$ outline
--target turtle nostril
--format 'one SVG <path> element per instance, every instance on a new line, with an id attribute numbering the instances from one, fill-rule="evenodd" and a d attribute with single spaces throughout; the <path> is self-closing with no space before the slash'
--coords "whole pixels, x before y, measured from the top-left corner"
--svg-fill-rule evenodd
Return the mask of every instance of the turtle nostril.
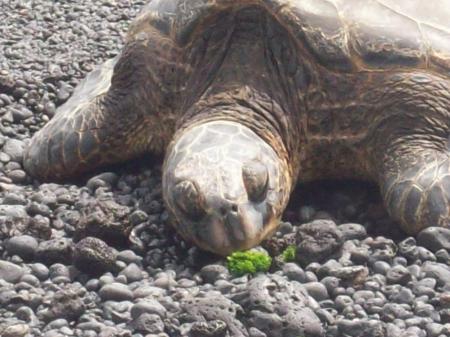
<path id="1" fill-rule="evenodd" d="M 238 208 L 237 204 L 234 204 L 234 202 L 231 206 L 231 210 L 232 212 L 236 212 L 237 213 L 238 212 Z"/>
<path id="2" fill-rule="evenodd" d="M 219 210 L 221 215 L 224 216 L 227 214 L 227 210 L 226 207 L 220 207 L 220 208 Z"/>

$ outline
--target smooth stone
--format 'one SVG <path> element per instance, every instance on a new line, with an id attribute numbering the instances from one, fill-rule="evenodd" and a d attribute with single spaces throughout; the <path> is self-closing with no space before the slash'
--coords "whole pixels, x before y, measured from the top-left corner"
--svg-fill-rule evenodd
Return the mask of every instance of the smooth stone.
<path id="1" fill-rule="evenodd" d="M 341 311 L 348 307 L 352 306 L 354 302 L 352 298 L 350 296 L 346 295 L 340 295 L 336 297 L 334 302 L 336 309 L 340 310 Z"/>
<path id="2" fill-rule="evenodd" d="M 13 107 L 12 112 L 13 118 L 15 122 L 19 122 L 33 116 L 33 112 L 28 109 L 27 108 L 22 106 L 20 109 L 14 108 Z"/>
<path id="3" fill-rule="evenodd" d="M 427 278 L 428 277 L 436 279 L 437 283 L 439 286 L 443 286 L 449 284 L 450 284 L 450 267 L 444 264 L 440 263 L 433 262 L 427 261 L 422 266 L 422 270 L 425 274 Z"/>
<path id="4" fill-rule="evenodd" d="M 77 324 L 77 329 L 84 330 L 92 330 L 98 333 L 104 328 L 104 324 L 101 323 L 94 320 L 92 321 L 90 321 Z"/>
<path id="5" fill-rule="evenodd" d="M 16 169 L 7 173 L 7 175 L 11 180 L 12 182 L 17 184 L 21 184 L 25 182 L 27 178 L 27 176 L 26 172 L 20 169 Z"/>
<path id="6" fill-rule="evenodd" d="M 318 282 L 311 282 L 303 284 L 309 295 L 315 299 L 317 301 L 321 301 L 325 300 L 329 298 L 329 295 L 327 289 L 322 283 Z"/>
<path id="7" fill-rule="evenodd" d="M 422 269 L 421 271 L 421 266 L 416 264 L 415 264 L 408 266 L 407 269 L 411 276 L 412 276 L 411 279 L 421 279 L 423 276 Z"/>
<path id="8" fill-rule="evenodd" d="M 137 281 L 141 281 L 143 278 L 142 272 L 138 265 L 137 266 L 135 263 L 131 263 L 123 269 L 120 273 L 120 275 L 124 275 L 125 276 L 128 283 L 137 282 Z"/>
<path id="9" fill-rule="evenodd" d="M 7 163 L 11 161 L 11 160 L 10 156 L 3 152 L 0 152 L 0 163 Z"/>
<path id="10" fill-rule="evenodd" d="M 26 274 L 21 277 L 20 282 L 24 282 L 29 284 L 33 286 L 34 287 L 38 287 L 40 284 L 40 280 L 35 276 L 31 274 Z"/>
<path id="11" fill-rule="evenodd" d="M 322 279 L 321 280 L 320 282 L 325 285 L 329 294 L 332 294 L 334 290 L 335 289 L 339 287 L 341 281 L 337 277 L 331 276 L 327 276 Z"/>
<path id="12" fill-rule="evenodd" d="M 53 329 L 59 329 L 63 327 L 68 326 L 68 324 L 69 324 L 67 320 L 63 318 L 59 318 L 52 321 L 47 324 L 46 328 Z"/>
<path id="13" fill-rule="evenodd" d="M 417 238 L 418 244 L 428 249 L 434 253 L 441 249 L 446 249 L 444 250 L 450 251 L 450 229 L 441 227 L 428 227 L 423 230 L 418 234 Z"/>
<path id="14" fill-rule="evenodd" d="M 301 283 L 305 283 L 306 281 L 306 275 L 304 270 L 299 266 L 295 263 L 294 263 L 288 262 L 290 263 L 285 263 L 282 268 L 283 273 L 288 279 L 300 282 Z"/>
<path id="15" fill-rule="evenodd" d="M 125 285 L 121 283 L 118 283 L 114 282 L 114 283 L 104 285 L 99 291 L 99 294 L 101 298 L 105 301 L 126 301 L 133 300 L 133 292 Z"/>
<path id="16" fill-rule="evenodd" d="M 29 323 L 33 323 L 37 320 L 35 315 L 32 309 L 26 306 L 21 306 L 23 307 L 18 308 L 15 313 L 16 318 Z"/>
<path id="17" fill-rule="evenodd" d="M 362 240 L 367 237 L 367 233 L 365 228 L 362 225 L 354 223 L 346 223 L 338 226 L 337 227 L 343 235 L 344 241 L 351 240 Z"/>
<path id="18" fill-rule="evenodd" d="M 114 280 L 114 281 L 119 283 L 126 284 L 128 283 L 127 278 L 125 275 L 121 274 L 117 276 Z"/>
<path id="19" fill-rule="evenodd" d="M 3 280 L 10 283 L 14 283 L 19 281 L 24 274 L 25 272 L 22 267 L 16 264 L 9 262 L 1 260 L 0 261 L 0 280 Z"/>
<path id="20" fill-rule="evenodd" d="M 142 263 L 142 257 L 137 255 L 136 254 L 136 253 L 131 250 L 122 250 L 124 251 L 120 251 L 117 255 L 117 260 L 119 260 L 124 262 L 127 264 L 134 263 L 138 264 L 138 265 Z"/>
<path id="21" fill-rule="evenodd" d="M 88 291 L 97 291 L 99 289 L 100 283 L 98 279 L 91 279 L 87 282 L 86 282 L 85 286 Z"/>
<path id="22" fill-rule="evenodd" d="M 98 280 L 99 280 L 99 284 L 101 288 L 102 287 L 107 284 L 111 284 L 111 283 L 115 282 L 115 280 L 111 273 L 108 272 L 101 276 L 100 277 Z"/>
<path id="23" fill-rule="evenodd" d="M 384 275 L 388 274 L 387 273 L 392 267 L 390 264 L 384 261 L 375 261 L 373 265 L 373 271 L 380 274 Z"/>
<path id="24" fill-rule="evenodd" d="M 22 161 L 24 150 L 25 145 L 24 142 L 16 139 L 11 139 L 10 137 L 3 146 L 2 151 L 8 155 L 9 155 L 12 161 L 16 162 L 21 163 Z"/>
<path id="25" fill-rule="evenodd" d="M 430 318 L 434 321 L 440 321 L 440 317 L 438 313 L 433 305 L 417 301 L 416 302 L 416 306 L 415 304 L 414 312 L 417 316 Z"/>
<path id="26" fill-rule="evenodd" d="M 150 299 L 146 299 L 146 300 L 141 301 L 133 305 L 131 309 L 131 316 L 133 319 L 137 319 L 138 317 L 144 313 L 155 314 L 159 315 L 162 318 L 166 317 L 165 316 L 167 311 L 165 307 L 161 305 L 158 301 Z"/>
<path id="27" fill-rule="evenodd" d="M 49 276 L 49 269 L 44 264 L 40 263 L 35 263 L 30 265 L 31 270 L 33 274 L 34 275 L 41 281 L 45 281 Z"/>
<path id="28" fill-rule="evenodd" d="M 14 324 L 14 325 L 7 326 L 5 330 L 4 329 L 1 336 L 4 337 L 24 337 L 28 334 L 30 330 L 27 324 Z"/>
<path id="29" fill-rule="evenodd" d="M 443 331 L 444 330 L 444 326 L 441 324 L 436 323 L 432 322 L 433 323 L 428 323 L 425 328 L 427 332 L 427 336 L 430 337 L 438 337 Z"/>
<path id="30" fill-rule="evenodd" d="M 267 337 L 267 335 L 265 333 L 258 329 L 252 326 L 248 331 L 249 337 Z"/>
<path id="31" fill-rule="evenodd" d="M 7 252 L 11 255 L 17 255 L 26 260 L 34 258 L 36 252 L 38 248 L 38 241 L 34 237 L 27 235 L 17 236 L 13 237 L 6 241 L 5 246 Z"/>
<path id="32" fill-rule="evenodd" d="M 148 297 L 159 298 L 165 295 L 166 294 L 166 290 L 155 286 L 144 285 L 144 286 L 138 288 L 133 291 L 133 297 L 136 298 L 144 298 Z"/>
<path id="33" fill-rule="evenodd" d="M 97 188 L 102 187 L 107 187 L 109 188 L 114 187 L 118 179 L 118 175 L 112 172 L 105 172 L 93 177 L 89 179 L 86 185 L 91 191 L 95 191 Z"/>
<path id="34" fill-rule="evenodd" d="M 230 275 L 228 269 L 222 265 L 216 264 L 210 264 L 212 265 L 207 265 L 203 267 L 200 271 L 200 274 L 203 279 L 206 283 L 208 283 L 215 284 L 213 283 L 220 279 L 225 280 L 229 279 Z"/>

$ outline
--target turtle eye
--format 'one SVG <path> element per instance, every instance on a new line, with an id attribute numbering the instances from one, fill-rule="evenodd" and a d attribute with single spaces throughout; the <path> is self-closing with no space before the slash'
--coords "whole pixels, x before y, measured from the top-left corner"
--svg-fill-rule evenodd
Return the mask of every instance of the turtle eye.
<path id="1" fill-rule="evenodd" d="M 262 201 L 265 197 L 267 191 L 269 178 L 267 169 L 265 165 L 257 161 L 253 161 L 243 165 L 242 172 L 243 181 L 248 195 L 249 200 L 254 202 L 258 202 Z"/>
<path id="2" fill-rule="evenodd" d="M 176 184 L 173 191 L 173 194 L 176 205 L 188 216 L 192 219 L 196 220 L 202 217 L 205 213 L 204 203 L 204 199 L 202 195 L 194 182 L 188 180 L 184 180 Z"/>

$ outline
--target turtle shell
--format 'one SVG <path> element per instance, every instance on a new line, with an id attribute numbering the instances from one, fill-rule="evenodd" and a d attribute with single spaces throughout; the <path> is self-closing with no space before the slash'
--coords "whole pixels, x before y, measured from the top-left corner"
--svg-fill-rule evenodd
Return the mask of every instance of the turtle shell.
<path id="1" fill-rule="evenodd" d="M 409 67 L 432 69 L 446 72 L 450 70 L 450 2 L 438 0 L 262 0 L 152 0 L 144 8 L 130 30 L 129 36 L 134 36 L 150 25 L 176 41 L 181 47 L 186 46 L 198 36 L 198 31 L 207 29 L 214 25 L 211 19 L 222 12 L 237 12 L 241 9 L 250 6 L 260 6 L 264 8 L 286 28 L 323 66 L 336 70 L 354 71 L 363 70 L 378 70 Z"/>

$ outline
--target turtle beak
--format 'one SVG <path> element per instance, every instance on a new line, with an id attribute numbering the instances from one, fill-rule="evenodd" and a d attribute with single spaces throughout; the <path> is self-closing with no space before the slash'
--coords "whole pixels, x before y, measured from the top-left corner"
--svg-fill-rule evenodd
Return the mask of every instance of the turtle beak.
<path id="1" fill-rule="evenodd" d="M 272 218 L 271 212 L 263 212 L 250 204 L 242 204 L 238 206 L 229 208 L 227 211 L 208 219 L 205 226 L 201 226 L 206 229 L 198 232 L 198 236 L 196 241 L 198 245 L 205 249 L 225 256 L 235 251 L 249 249 L 259 244 L 261 240 L 265 237 L 271 228 Z"/>
<path id="2" fill-rule="evenodd" d="M 263 215 L 248 207 L 244 205 L 238 207 L 237 211 L 230 210 L 224 219 L 224 225 L 231 242 L 234 242 L 237 247 L 251 245 L 259 235 L 264 226 L 263 221 Z"/>

